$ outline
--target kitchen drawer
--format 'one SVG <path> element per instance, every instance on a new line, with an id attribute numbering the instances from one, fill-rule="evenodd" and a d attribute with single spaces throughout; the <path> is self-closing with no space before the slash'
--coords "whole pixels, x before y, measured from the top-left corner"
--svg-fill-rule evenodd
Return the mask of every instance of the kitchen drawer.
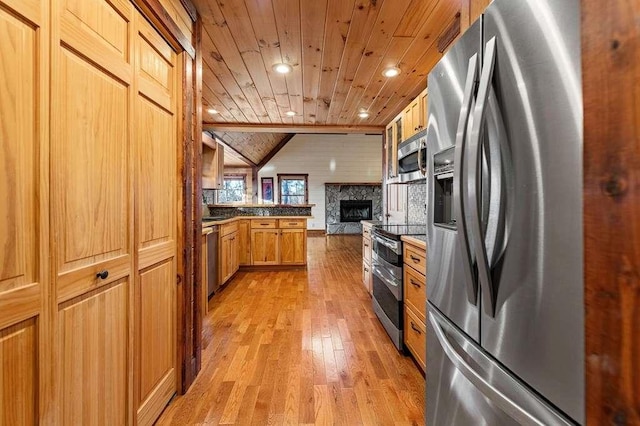
<path id="1" fill-rule="evenodd" d="M 404 247 L 403 251 L 404 263 L 410 266 L 422 274 L 426 276 L 426 255 L 425 250 L 406 243 L 402 246 Z"/>
<path id="2" fill-rule="evenodd" d="M 363 258 L 366 262 L 371 263 L 371 256 L 372 246 L 371 241 L 369 238 L 363 237 L 362 250 L 363 254 Z"/>
<path id="3" fill-rule="evenodd" d="M 306 229 L 306 219 L 279 219 L 279 228 L 284 229 L 297 228 Z"/>
<path id="4" fill-rule="evenodd" d="M 254 229 L 276 229 L 277 227 L 277 219 L 254 219 L 252 220 L 251 221 L 251 228 Z"/>
<path id="5" fill-rule="evenodd" d="M 238 231 L 238 224 L 237 220 L 232 222 L 221 225 L 220 230 L 220 235 L 221 237 Z"/>
<path id="6" fill-rule="evenodd" d="M 363 225 L 363 237 L 367 238 L 371 238 L 371 226 Z"/>
<path id="7" fill-rule="evenodd" d="M 411 352 L 423 371 L 426 371 L 426 330 L 425 323 L 419 320 L 415 314 L 409 306 L 405 305 L 404 322 L 405 326 L 404 331 L 404 342 Z"/>
<path id="8" fill-rule="evenodd" d="M 403 270 L 404 299 L 406 304 L 410 306 L 414 312 L 422 322 L 426 322 L 426 280 L 425 276 L 419 273 L 412 268 L 405 265 Z"/>

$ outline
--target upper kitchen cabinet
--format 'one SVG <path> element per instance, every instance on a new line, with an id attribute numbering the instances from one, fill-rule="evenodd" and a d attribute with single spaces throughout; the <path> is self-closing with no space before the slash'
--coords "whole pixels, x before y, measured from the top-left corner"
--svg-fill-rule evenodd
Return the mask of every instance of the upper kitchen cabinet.
<path id="1" fill-rule="evenodd" d="M 399 144 L 404 139 L 403 130 L 404 125 L 403 120 L 403 114 L 401 113 L 390 123 L 386 126 L 385 137 L 386 163 L 384 168 L 387 182 L 392 181 L 397 177 L 397 162 L 398 164 L 397 149 Z"/>
<path id="2" fill-rule="evenodd" d="M 224 146 L 220 144 L 213 138 L 206 133 L 202 133 L 203 146 L 202 163 L 202 189 L 222 189 L 224 174 Z"/>

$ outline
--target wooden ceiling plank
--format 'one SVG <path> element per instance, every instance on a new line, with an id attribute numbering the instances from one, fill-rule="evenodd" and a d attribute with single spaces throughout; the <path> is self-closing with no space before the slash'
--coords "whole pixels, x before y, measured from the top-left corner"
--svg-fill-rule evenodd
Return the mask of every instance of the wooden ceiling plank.
<path id="1" fill-rule="evenodd" d="M 210 27 L 204 27 L 202 40 L 203 60 L 206 66 L 203 75 L 203 80 L 208 82 L 211 81 L 210 86 L 221 100 L 225 101 L 228 109 L 231 109 L 227 102 L 235 103 L 238 108 L 243 114 L 248 122 L 260 122 L 252 107 L 245 97 L 238 83 L 227 66 L 221 54 L 213 42 L 212 37 L 207 30 Z M 218 87 L 212 79 L 208 80 L 208 74 L 215 76 L 220 84 Z M 227 94 L 226 96 L 218 89 L 223 89 Z"/>
<path id="2" fill-rule="evenodd" d="M 393 34 L 394 36 L 401 37 L 416 37 L 418 34 L 424 23 L 429 16 L 439 0 L 413 0 L 409 9 L 411 13 L 406 14 L 400 22 Z"/>
<path id="3" fill-rule="evenodd" d="M 366 46 L 373 32 L 374 26 L 385 2 L 384 0 L 378 0 L 376 3 L 368 0 L 358 0 L 354 9 L 347 38 L 346 45 L 340 63 L 337 80 L 334 89 L 327 119 L 327 123 L 337 123 L 349 90 L 354 81 L 355 76 L 358 67 L 365 52 Z M 391 0 L 395 5 L 395 0 Z"/>
<path id="4" fill-rule="evenodd" d="M 258 172 L 261 169 L 287 144 L 296 134 L 287 134 L 282 137 L 279 141 L 273 148 L 257 165 Z"/>
<path id="5" fill-rule="evenodd" d="M 408 6 L 412 0 L 394 0 L 383 3 L 379 13 L 370 38 L 365 49 L 340 113 L 340 115 L 336 121 L 339 124 L 343 124 L 354 118 L 354 112 L 356 113 L 365 106 L 360 105 L 360 101 L 375 72 L 379 67 L 390 45 L 392 36 L 403 16 L 407 14 Z"/>
<path id="6" fill-rule="evenodd" d="M 272 2 L 271 0 L 244 0 L 250 17 L 254 32 L 268 77 L 270 81 L 274 97 L 280 112 L 280 123 L 284 117 L 283 113 L 291 109 L 286 81 L 284 76 L 273 71 L 272 66 L 278 63 L 282 63 L 282 57 Z"/>
<path id="7" fill-rule="evenodd" d="M 369 111 L 379 111 L 377 116 L 380 120 L 384 117 L 393 117 L 400 110 L 382 110 L 389 100 L 393 98 L 397 100 L 399 104 L 403 103 L 399 109 L 403 108 L 411 99 L 412 94 L 407 92 L 415 85 L 416 78 L 414 75 L 417 68 L 420 64 L 420 60 L 426 55 L 434 55 L 433 47 L 436 43 L 438 36 L 449 24 L 457 12 L 460 12 L 461 0 L 454 1 L 440 0 L 425 22 L 418 35 L 400 62 L 399 66 L 406 75 L 402 78 L 388 79 L 369 107 Z M 440 55 L 435 47 L 435 54 Z"/>
<path id="8" fill-rule="evenodd" d="M 300 0 L 273 0 L 273 7 L 280 44 L 280 48 L 284 62 L 292 66 L 292 71 L 285 76 L 289 95 L 290 109 L 298 114 L 291 118 L 294 124 L 301 124 L 303 121 L 303 96 L 301 39 L 300 20 Z"/>
<path id="9" fill-rule="evenodd" d="M 326 124 L 332 97 L 333 94 L 344 49 L 349 30 L 350 23 L 355 4 L 355 0 L 328 0 L 325 34 L 322 61 L 322 71 L 320 79 L 320 85 L 317 102 L 316 117 L 316 124 Z"/>
<path id="10" fill-rule="evenodd" d="M 274 96 L 271 84 L 255 33 L 251 19 L 247 8 L 243 0 L 226 0 L 222 2 L 218 2 L 220 9 L 251 78 L 254 86 L 263 104 L 272 123 L 282 123 L 280 112 Z"/>
<path id="11" fill-rule="evenodd" d="M 382 75 L 382 71 L 387 67 L 397 65 L 405 54 L 410 45 L 413 43 L 414 39 L 410 37 L 392 37 L 389 45 L 381 61 L 376 69 L 373 73 L 362 94 L 358 102 L 359 107 L 367 109 L 371 114 L 366 124 L 377 124 L 379 125 L 386 124 L 376 120 L 378 116 L 376 111 L 371 110 L 370 107 L 375 98 L 379 93 L 381 88 L 387 83 L 387 79 Z M 344 121 L 347 123 L 359 122 L 358 115 L 358 110 L 351 111 L 351 117 Z"/>
<path id="12" fill-rule="evenodd" d="M 226 90 L 213 73 L 206 73 L 206 79 L 203 75 L 203 88 L 212 93 L 216 97 L 218 101 L 233 117 L 230 121 L 246 122 L 247 120 L 244 114 L 230 96 Z"/>
<path id="13" fill-rule="evenodd" d="M 253 161 L 245 156 L 233 147 L 234 143 L 230 143 L 222 137 L 220 133 L 215 132 L 214 134 L 216 138 L 220 140 L 224 145 L 232 150 L 238 155 L 245 161 L 252 166 L 256 165 Z M 229 134 L 225 134 L 225 137 L 229 138 Z"/>
<path id="14" fill-rule="evenodd" d="M 325 24 L 327 13 L 327 0 L 316 0 L 314 1 L 301 1 L 301 8 L 302 53 L 303 91 L 303 120 L 305 124 L 316 124 L 316 119 L 317 101 L 319 91 L 322 62 L 322 51 L 324 38 Z"/>
<path id="15" fill-rule="evenodd" d="M 318 125 L 270 124 L 240 123 L 226 123 L 204 122 L 202 127 L 206 130 L 216 132 L 220 132 L 224 131 L 235 132 L 276 133 L 282 132 L 287 133 L 331 134 L 381 134 L 384 130 L 384 125 Z"/>
<path id="16" fill-rule="evenodd" d="M 231 73 L 237 82 L 244 95 L 244 98 L 248 101 L 259 121 L 263 123 L 271 123 L 270 118 L 248 70 L 229 27 L 226 19 L 219 6 L 218 1 L 212 1 L 209 2 L 215 23 L 214 25 L 208 25 L 207 29 L 210 35 L 214 45 L 218 50 L 224 63 Z"/>
<path id="17" fill-rule="evenodd" d="M 207 116 L 208 119 L 212 119 L 215 121 L 220 121 L 222 122 L 227 121 L 234 120 L 233 116 L 227 109 L 219 100 L 213 91 L 204 84 L 203 85 L 202 105 L 203 111 L 203 115 Z M 206 111 L 210 108 L 217 109 L 218 114 L 211 114 Z"/>

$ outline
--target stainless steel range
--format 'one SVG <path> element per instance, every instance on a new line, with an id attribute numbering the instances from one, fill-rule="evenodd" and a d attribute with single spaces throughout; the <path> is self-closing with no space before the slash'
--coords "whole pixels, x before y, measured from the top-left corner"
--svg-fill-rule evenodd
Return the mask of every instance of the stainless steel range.
<path id="1" fill-rule="evenodd" d="M 403 349 L 403 259 L 402 235 L 425 235 L 425 225 L 375 225 L 372 231 L 372 245 L 373 296 L 372 301 L 374 311 L 396 347 L 399 351 Z"/>

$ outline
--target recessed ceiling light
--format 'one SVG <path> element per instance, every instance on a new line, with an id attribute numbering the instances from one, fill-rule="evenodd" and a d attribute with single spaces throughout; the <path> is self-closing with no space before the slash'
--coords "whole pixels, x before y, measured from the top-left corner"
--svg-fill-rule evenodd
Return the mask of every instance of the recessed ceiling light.
<path id="1" fill-rule="evenodd" d="M 368 118 L 370 114 L 366 111 L 363 111 L 359 112 L 358 116 L 362 119 L 364 119 Z"/>
<path id="2" fill-rule="evenodd" d="M 208 109 L 207 108 L 207 112 L 211 114 L 218 114 L 218 111 L 212 108 Z"/>
<path id="3" fill-rule="evenodd" d="M 292 111 L 287 111 L 286 114 L 287 116 L 292 117 L 297 115 L 296 112 Z"/>
<path id="4" fill-rule="evenodd" d="M 278 73 L 283 74 L 287 74 L 291 72 L 292 71 L 292 67 L 288 64 L 282 63 L 277 64 L 273 65 L 273 70 Z"/>
<path id="5" fill-rule="evenodd" d="M 382 73 L 383 76 L 391 78 L 392 77 L 394 77 L 400 74 L 401 70 L 397 67 L 389 67 L 385 69 L 384 69 Z"/>

